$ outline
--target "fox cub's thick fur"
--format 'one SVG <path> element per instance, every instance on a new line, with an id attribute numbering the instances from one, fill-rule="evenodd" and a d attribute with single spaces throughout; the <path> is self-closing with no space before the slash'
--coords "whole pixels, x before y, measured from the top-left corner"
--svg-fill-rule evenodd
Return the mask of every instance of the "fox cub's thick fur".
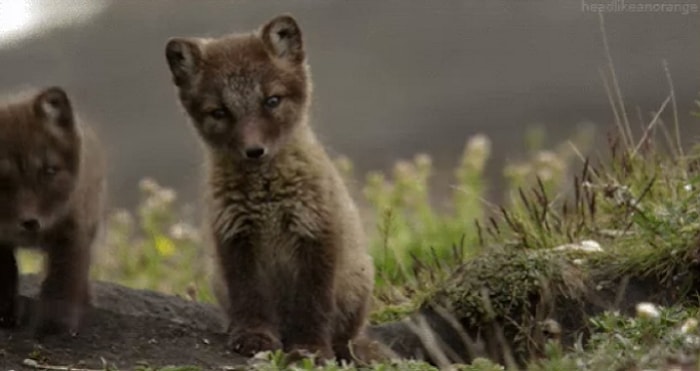
<path id="1" fill-rule="evenodd" d="M 206 149 L 208 234 L 216 248 L 221 276 L 225 285 L 219 299 L 229 318 L 230 346 L 239 353 L 250 355 L 258 351 L 278 349 L 316 352 L 325 357 L 349 358 L 348 343 L 362 334 L 372 292 L 374 273 L 357 210 L 340 176 L 307 121 L 311 95 L 311 83 L 300 28 L 291 16 L 279 16 L 252 33 L 230 35 L 215 39 L 173 38 L 166 45 L 166 56 L 181 101 Z"/>
<path id="2" fill-rule="evenodd" d="M 39 247 L 47 253 L 45 279 L 40 290 L 40 303 L 37 331 L 42 334 L 64 331 L 77 332 L 86 306 L 90 299 L 88 281 L 91 247 L 101 223 L 104 187 L 102 155 L 97 139 L 90 129 L 76 120 L 67 94 L 60 87 L 53 87 L 19 99 L 0 103 L 0 327 L 11 327 L 17 324 L 17 292 L 18 272 L 14 251 L 18 247 Z"/>

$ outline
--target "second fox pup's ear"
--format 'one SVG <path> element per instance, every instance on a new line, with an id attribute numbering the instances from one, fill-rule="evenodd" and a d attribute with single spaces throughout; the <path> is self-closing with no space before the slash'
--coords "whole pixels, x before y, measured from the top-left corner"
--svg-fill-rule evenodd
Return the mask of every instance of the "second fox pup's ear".
<path id="1" fill-rule="evenodd" d="M 74 125 L 74 120 L 73 113 L 70 101 L 65 91 L 59 87 L 51 87 L 44 90 L 37 95 L 34 102 L 34 110 L 37 115 L 49 123 L 65 129 L 71 129 Z"/>
<path id="2" fill-rule="evenodd" d="M 176 86 L 180 87 L 188 83 L 193 75 L 198 72 L 201 61 L 201 51 L 197 42 L 191 39 L 177 38 L 171 38 L 166 45 L 166 56 L 168 64 L 173 75 L 173 80 Z"/>
<path id="3" fill-rule="evenodd" d="M 288 15 L 282 15 L 273 19 L 263 26 L 261 34 L 262 39 L 265 44 L 271 51 L 276 56 L 294 63 L 300 63 L 304 61 L 305 55 L 303 48 L 303 44 L 301 31 L 297 23 L 293 17 Z"/>

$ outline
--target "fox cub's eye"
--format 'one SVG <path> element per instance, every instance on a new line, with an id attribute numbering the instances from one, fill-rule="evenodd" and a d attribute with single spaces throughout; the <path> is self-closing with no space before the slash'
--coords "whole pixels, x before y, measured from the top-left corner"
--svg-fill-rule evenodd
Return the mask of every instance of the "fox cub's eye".
<path id="1" fill-rule="evenodd" d="M 274 95 L 266 98 L 265 99 L 263 103 L 264 107 L 268 109 L 272 109 L 278 107 L 281 102 L 282 97 Z"/>
<path id="2" fill-rule="evenodd" d="M 43 168 L 43 172 L 45 176 L 51 177 L 55 176 L 57 174 L 59 170 L 59 168 L 55 166 L 46 166 Z"/>
<path id="3" fill-rule="evenodd" d="M 227 113 L 225 109 L 221 108 L 211 110 L 206 113 L 213 118 L 219 120 L 223 119 L 227 117 Z"/>

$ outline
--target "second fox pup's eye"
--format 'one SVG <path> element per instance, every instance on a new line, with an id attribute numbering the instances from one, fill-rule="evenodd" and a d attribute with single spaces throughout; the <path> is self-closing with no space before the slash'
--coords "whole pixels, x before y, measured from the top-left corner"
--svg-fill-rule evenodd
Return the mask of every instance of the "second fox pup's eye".
<path id="1" fill-rule="evenodd" d="M 46 176 L 51 177 L 55 176 L 59 170 L 58 167 L 54 166 L 47 166 L 43 168 L 43 172 Z"/>
<path id="2" fill-rule="evenodd" d="M 274 95 L 266 98 L 265 99 L 263 103 L 265 107 L 265 108 L 272 109 L 277 107 L 280 103 L 282 98 L 279 96 Z"/>
<path id="3" fill-rule="evenodd" d="M 227 117 L 227 112 L 222 108 L 216 108 L 218 109 L 214 109 L 207 112 L 208 115 L 215 119 L 219 120 L 223 119 Z"/>

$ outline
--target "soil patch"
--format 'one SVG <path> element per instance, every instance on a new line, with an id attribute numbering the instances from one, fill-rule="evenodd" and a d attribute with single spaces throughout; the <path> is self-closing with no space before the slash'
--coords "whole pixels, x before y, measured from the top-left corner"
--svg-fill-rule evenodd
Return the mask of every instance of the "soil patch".
<path id="1" fill-rule="evenodd" d="M 222 316 L 214 306 L 145 290 L 135 290 L 104 282 L 95 282 L 93 307 L 89 311 L 80 333 L 76 336 L 53 336 L 38 340 L 34 338 L 29 321 L 40 281 L 35 275 L 21 277 L 21 290 L 22 321 L 20 328 L 12 330 L 0 330 L 0 370 L 23 369 L 22 363 L 26 359 L 31 359 L 43 364 L 102 369 L 105 365 L 114 366 L 120 369 L 133 369 L 140 365 L 159 367 L 170 365 L 192 365 L 214 370 L 245 363 L 245 359 L 227 350 Z"/>

